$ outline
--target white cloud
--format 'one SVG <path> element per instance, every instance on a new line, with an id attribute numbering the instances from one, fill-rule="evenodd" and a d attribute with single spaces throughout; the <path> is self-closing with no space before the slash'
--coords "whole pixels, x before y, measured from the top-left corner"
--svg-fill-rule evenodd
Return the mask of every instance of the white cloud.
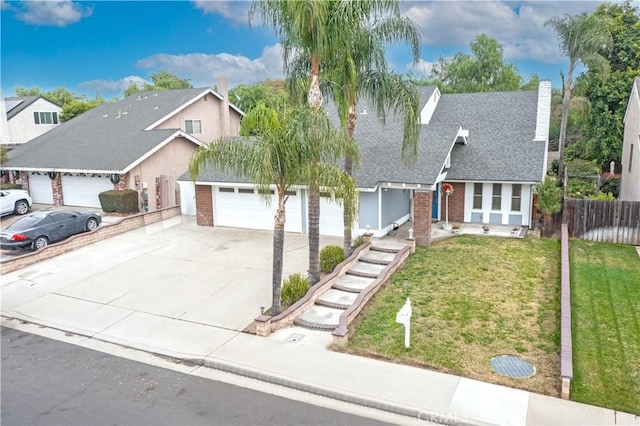
<path id="1" fill-rule="evenodd" d="M 216 54 L 194 53 L 179 55 L 174 55 L 161 53 L 136 61 L 137 67 L 156 70 L 163 69 L 178 76 L 191 79 L 192 83 L 195 87 L 214 85 L 217 77 L 226 75 L 230 87 L 240 84 L 250 84 L 268 79 L 283 79 L 282 57 L 280 45 L 264 47 L 261 57 L 255 59 L 251 59 L 245 56 L 222 53 Z"/>
<path id="2" fill-rule="evenodd" d="M 434 2 L 404 2 L 404 13 L 416 22 L 420 28 L 424 44 L 428 46 L 449 47 L 466 50 L 470 42 L 478 35 L 484 33 L 498 40 L 503 47 L 506 60 L 522 59 L 553 63 L 562 61 L 558 48 L 557 38 L 550 28 L 544 28 L 544 22 L 551 17 L 579 13 L 586 11 L 592 11 L 601 3 L 580 1 L 547 1 L 525 2 L 489 1 L 438 1 Z"/>
<path id="3" fill-rule="evenodd" d="M 194 0 L 193 2 L 196 8 L 203 10 L 205 14 L 209 13 L 213 14 L 217 14 L 227 19 L 235 24 L 248 24 L 248 13 L 251 3 L 248 1 L 229 1 L 207 0 Z"/>
<path id="4" fill-rule="evenodd" d="M 90 16 L 93 12 L 93 8 L 84 6 L 77 2 L 66 0 L 48 0 L 46 1 L 32 1 L 20 2 L 18 6 L 14 7 L 16 18 L 30 25 L 42 25 L 63 27 L 80 21 L 82 18 Z"/>
<path id="5" fill-rule="evenodd" d="M 418 78 L 426 80 L 430 78 L 431 72 L 434 66 L 438 62 L 432 62 L 426 61 L 419 59 L 417 64 L 410 63 L 406 64 L 407 70 L 413 74 L 415 74 Z"/>
<path id="6" fill-rule="evenodd" d="M 124 90 L 132 84 L 136 84 L 140 87 L 149 81 L 139 76 L 130 76 L 117 80 L 94 80 L 82 82 L 78 86 L 89 92 L 104 94 L 110 94 L 115 93 L 120 96 Z"/>

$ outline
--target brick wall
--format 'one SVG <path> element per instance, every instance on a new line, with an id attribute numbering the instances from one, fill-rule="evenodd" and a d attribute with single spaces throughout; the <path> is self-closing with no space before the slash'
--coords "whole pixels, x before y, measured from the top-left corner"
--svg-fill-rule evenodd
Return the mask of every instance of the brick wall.
<path id="1" fill-rule="evenodd" d="M 431 241 L 432 206 L 432 202 L 433 192 L 422 192 L 416 191 L 414 195 L 414 234 L 417 245 L 428 245 Z"/>
<path id="2" fill-rule="evenodd" d="M 118 183 L 114 185 L 114 190 L 121 191 L 128 189 L 128 174 L 121 174 Z"/>
<path id="3" fill-rule="evenodd" d="M 201 226 L 214 226 L 212 187 L 207 185 L 195 185 L 196 218 L 197 224 Z"/>
<path id="4" fill-rule="evenodd" d="M 52 188 L 53 200 L 54 206 L 63 206 L 64 204 L 62 187 L 61 178 L 61 173 L 55 172 L 55 177 L 52 181 Z"/>
<path id="5" fill-rule="evenodd" d="M 451 183 L 454 190 L 449 197 L 449 222 L 464 222 L 464 212 L 465 190 L 465 183 Z M 441 219 L 443 222 L 446 218 L 445 214 L 446 198 L 444 191 L 441 191 Z"/>
<path id="6" fill-rule="evenodd" d="M 19 179 L 22 186 L 22 189 L 28 191 L 30 194 L 29 181 L 29 172 L 24 171 L 20 171 L 19 174 Z"/>
<path id="7" fill-rule="evenodd" d="M 123 218 L 115 223 L 107 224 L 103 224 L 95 230 L 90 232 L 75 235 L 61 242 L 52 244 L 36 252 L 26 252 L 25 254 L 5 260 L 0 263 L 0 270 L 2 274 L 6 274 L 33 264 L 79 248 L 111 237 L 137 228 L 177 216 L 180 216 L 180 206 L 155 211 L 150 213 L 143 213 L 137 214 Z"/>

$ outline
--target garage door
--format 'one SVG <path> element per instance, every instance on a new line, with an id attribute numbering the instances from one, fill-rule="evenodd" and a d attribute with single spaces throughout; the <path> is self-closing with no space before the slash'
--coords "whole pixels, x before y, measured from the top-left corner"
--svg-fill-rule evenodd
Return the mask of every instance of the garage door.
<path id="1" fill-rule="evenodd" d="M 335 202 L 332 202 L 330 197 L 321 195 L 320 200 L 320 235 L 340 236 L 344 236 L 343 213 L 343 208 Z"/>
<path id="2" fill-rule="evenodd" d="M 256 190 L 251 188 L 214 187 L 214 218 L 216 226 L 271 230 L 274 226 L 274 218 L 277 207 L 277 196 L 273 193 L 271 205 L 267 206 L 263 198 L 259 197 Z M 291 191 L 287 194 L 285 232 L 301 232 L 302 228 L 301 204 L 299 191 Z"/>
<path id="3" fill-rule="evenodd" d="M 99 208 L 101 207 L 98 196 L 99 193 L 105 191 L 114 189 L 108 175 L 97 175 L 93 177 L 85 175 L 62 175 L 62 188 L 64 205 L 71 206 L 77 206 Z"/>
<path id="4" fill-rule="evenodd" d="M 53 204 L 53 200 L 52 183 L 50 178 L 45 174 L 29 174 L 29 188 L 30 194 L 34 203 L 47 204 Z"/>

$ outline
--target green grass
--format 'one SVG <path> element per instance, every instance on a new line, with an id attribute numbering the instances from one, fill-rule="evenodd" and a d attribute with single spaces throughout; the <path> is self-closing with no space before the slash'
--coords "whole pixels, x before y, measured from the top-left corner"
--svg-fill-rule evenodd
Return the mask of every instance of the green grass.
<path id="1" fill-rule="evenodd" d="M 377 357 L 414 365 L 418 365 L 482 380 L 530 390 L 551 395 L 559 395 L 559 241 L 527 238 L 523 240 L 464 235 L 439 241 L 427 247 L 419 247 L 406 263 L 374 297 L 365 311 L 358 319 L 346 350 L 353 353 Z M 491 368 L 489 362 L 492 357 L 501 354 L 519 355 L 536 366 L 537 373 L 529 379 L 512 379 L 496 374 Z M 404 331 L 401 325 L 395 323 L 395 316 L 409 296 L 412 303 L 411 346 L 407 351 L 404 347 Z"/>
<path id="2" fill-rule="evenodd" d="M 570 252 L 571 262 L 572 312 L 574 376 L 571 395 L 574 400 L 640 415 L 640 260 L 633 246 L 577 241 L 571 241 Z"/>

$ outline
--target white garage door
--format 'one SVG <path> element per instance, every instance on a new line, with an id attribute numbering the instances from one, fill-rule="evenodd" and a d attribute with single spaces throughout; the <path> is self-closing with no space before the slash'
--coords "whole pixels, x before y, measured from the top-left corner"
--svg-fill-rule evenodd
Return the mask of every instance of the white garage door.
<path id="1" fill-rule="evenodd" d="M 37 174 L 29 174 L 29 188 L 30 194 L 34 203 L 47 204 L 53 204 L 52 182 L 46 173 L 41 175 Z"/>
<path id="2" fill-rule="evenodd" d="M 257 191 L 252 188 L 214 187 L 214 218 L 216 226 L 234 227 L 241 228 L 271 230 L 274 226 L 274 218 L 277 207 L 277 195 L 273 194 L 271 205 L 267 206 L 264 200 L 258 196 Z M 298 191 L 290 191 L 286 205 L 286 213 L 285 232 L 301 232 L 302 227 L 301 204 Z"/>
<path id="3" fill-rule="evenodd" d="M 98 195 L 102 191 L 113 190 L 113 185 L 107 175 L 97 175 L 101 177 L 79 176 L 70 176 L 62 175 L 62 188 L 64 205 L 71 206 L 76 206 L 100 208 L 101 207 Z"/>
<path id="4" fill-rule="evenodd" d="M 343 213 L 343 208 L 339 205 L 331 200 L 328 196 L 320 196 L 320 235 L 340 236 L 344 236 Z"/>

